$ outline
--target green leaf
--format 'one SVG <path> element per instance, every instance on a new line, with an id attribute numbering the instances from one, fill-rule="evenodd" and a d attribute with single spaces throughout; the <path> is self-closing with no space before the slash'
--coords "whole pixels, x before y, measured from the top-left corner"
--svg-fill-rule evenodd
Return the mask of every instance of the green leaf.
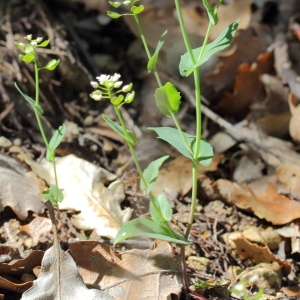
<path id="1" fill-rule="evenodd" d="M 56 130 L 49 143 L 49 149 L 47 149 L 46 157 L 47 161 L 52 161 L 55 155 L 55 151 L 61 142 L 65 134 L 67 128 L 65 124 L 63 124 Z"/>
<path id="2" fill-rule="evenodd" d="M 141 190 L 145 191 L 147 195 L 148 194 L 149 194 L 154 186 L 154 185 L 159 173 L 159 170 L 162 164 L 169 156 L 164 156 L 160 158 L 155 160 L 156 161 L 152 161 L 144 171 L 143 174 L 143 176 L 146 182 L 146 187 L 142 180 L 141 181 L 140 186 Z"/>
<path id="3" fill-rule="evenodd" d="M 213 25 L 216 25 L 218 22 L 218 16 L 216 12 L 215 14 L 215 9 L 209 4 L 207 0 L 203 0 L 203 4 L 205 7 L 207 11 L 210 21 Z M 218 9 L 221 3 L 221 1 L 219 0 L 216 9 Z"/>
<path id="4" fill-rule="evenodd" d="M 110 5 L 116 8 L 118 8 L 122 3 L 118 1 L 116 2 L 112 1 L 108 1 Z"/>
<path id="5" fill-rule="evenodd" d="M 37 113 L 42 114 L 43 114 L 43 111 L 40 105 L 36 105 L 36 102 L 30 97 L 22 92 L 18 86 L 17 83 L 14 83 L 14 84 L 16 88 L 23 97 L 33 108 L 33 109 L 37 111 Z"/>
<path id="6" fill-rule="evenodd" d="M 116 13 L 117 12 L 107 11 L 107 15 L 111 18 L 116 19 L 122 17 L 122 14 Z"/>
<path id="7" fill-rule="evenodd" d="M 151 127 L 153 128 L 148 128 L 149 130 L 153 130 L 157 133 L 158 137 L 164 140 L 170 144 L 180 152 L 180 153 L 189 158 L 195 163 L 196 163 L 193 158 L 193 155 L 190 153 L 185 144 L 182 140 L 178 130 L 174 128 L 170 127 Z M 189 145 L 190 144 L 195 140 L 195 136 L 183 132 L 183 133 L 188 141 Z"/>
<path id="8" fill-rule="evenodd" d="M 212 146 L 209 143 L 205 138 L 201 138 L 200 151 L 199 155 L 197 159 L 201 165 L 208 167 L 211 163 L 214 155 Z"/>
<path id="9" fill-rule="evenodd" d="M 113 121 L 108 117 L 104 115 L 102 116 L 105 121 L 109 126 L 112 129 L 117 133 L 124 138 L 124 140 L 132 145 L 133 145 L 136 143 L 136 139 L 134 136 L 129 130 L 125 129 L 121 126 Z M 126 131 L 127 135 L 125 133 Z"/>
<path id="10" fill-rule="evenodd" d="M 33 53 L 34 51 L 34 47 L 30 44 L 26 44 L 23 50 L 25 53 Z"/>
<path id="11" fill-rule="evenodd" d="M 154 204 L 151 200 L 150 204 L 150 208 L 151 218 L 158 224 L 162 222 L 168 222 L 171 220 L 172 216 L 172 209 L 170 206 L 170 204 L 166 197 L 163 195 L 159 195 L 157 196 L 153 196 L 154 202 Z M 155 204 L 156 208 L 154 206 Z"/>
<path id="12" fill-rule="evenodd" d="M 180 101 L 181 97 L 180 94 L 172 83 L 168 82 L 162 87 L 156 89 L 156 92 L 154 96 L 158 107 L 162 114 L 163 114 L 168 117 L 172 116 L 171 115 L 170 112 L 177 113 L 178 110 L 180 105 Z"/>
<path id="13" fill-rule="evenodd" d="M 37 46 L 43 48 L 47 46 L 48 46 L 48 45 L 50 41 L 51 40 L 46 40 L 44 41 Z"/>
<path id="14" fill-rule="evenodd" d="M 35 55 L 32 53 L 26 53 L 25 55 L 19 54 L 20 59 L 25 62 L 28 63 L 32 62 L 35 58 Z"/>
<path id="15" fill-rule="evenodd" d="M 177 244 L 187 245 L 191 243 L 185 240 L 183 236 L 177 233 L 173 232 L 175 237 L 171 236 L 169 231 L 166 226 L 157 223 L 149 217 L 139 217 L 141 218 L 134 219 L 128 222 L 121 228 L 116 237 L 114 241 L 114 245 L 126 239 L 137 236 L 146 237 L 163 240 L 176 243 Z"/>
<path id="16" fill-rule="evenodd" d="M 132 6 L 131 11 L 133 14 L 137 15 L 144 11 L 144 5 L 140 5 L 138 6 Z"/>
<path id="17" fill-rule="evenodd" d="M 50 186 L 47 190 L 42 193 L 42 195 L 45 200 L 49 200 L 54 206 L 57 206 L 57 203 L 63 201 L 63 197 L 62 190 L 57 187 L 54 185 L 50 185 Z"/>
<path id="18" fill-rule="evenodd" d="M 118 105 L 123 101 L 124 97 L 123 95 L 118 95 L 120 96 L 114 97 L 111 101 L 111 103 L 116 106 Z"/>
<path id="19" fill-rule="evenodd" d="M 203 55 L 197 61 L 195 65 L 193 65 L 188 52 L 181 56 L 179 67 L 180 73 L 183 76 L 189 76 L 194 70 L 196 68 L 200 66 L 208 60 L 211 56 L 217 52 L 222 50 L 229 46 L 237 30 L 238 25 L 239 23 L 239 19 L 230 25 L 223 31 L 221 33 L 214 41 L 206 45 Z M 192 51 L 195 58 L 198 58 L 201 52 L 202 47 L 197 48 L 192 50 Z"/>
<path id="20" fill-rule="evenodd" d="M 154 53 L 150 59 L 149 60 L 147 66 L 148 72 L 151 72 L 156 66 L 157 61 L 160 49 L 161 49 L 163 45 L 168 31 L 166 29 L 163 34 L 161 36 Z"/>
<path id="21" fill-rule="evenodd" d="M 60 63 L 60 59 L 56 60 L 56 59 L 51 60 L 50 63 L 49 61 L 45 67 L 39 69 L 44 69 L 51 70 L 51 71 L 55 69 L 58 65 Z"/>

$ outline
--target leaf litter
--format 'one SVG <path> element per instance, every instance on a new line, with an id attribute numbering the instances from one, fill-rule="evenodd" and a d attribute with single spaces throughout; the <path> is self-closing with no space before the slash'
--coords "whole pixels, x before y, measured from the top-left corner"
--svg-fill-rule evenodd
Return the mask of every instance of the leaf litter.
<path id="1" fill-rule="evenodd" d="M 271 29 L 274 23 L 266 21 L 268 11 L 276 7 L 281 15 L 284 4 L 267 4 L 263 1 L 234 1 L 220 8 L 220 21 L 230 23 L 240 17 L 242 25 L 231 48 L 216 56 L 204 75 L 205 95 L 211 108 L 219 114 L 210 121 L 204 119 L 203 132 L 212 141 L 217 155 L 211 167 L 199 172 L 199 202 L 191 234 L 193 244 L 187 248 L 187 260 L 193 256 L 203 263 L 201 268 L 189 270 L 192 282 L 195 276 L 219 282 L 216 278 L 221 276 L 235 282 L 249 279 L 254 273 L 261 279 L 251 288 L 262 287 L 274 299 L 280 299 L 279 289 L 291 298 L 299 296 L 298 282 L 299 268 L 296 256 L 299 252 L 299 195 L 298 112 L 297 85 L 294 77 L 286 77 L 287 69 L 281 69 L 277 54 L 273 56 L 269 45 L 275 41 L 275 53 L 279 48 Z M 70 276 L 71 284 L 79 287 L 66 293 L 76 299 L 78 293 L 98 293 L 105 299 L 122 295 L 127 299 L 135 299 L 132 293 L 138 290 L 140 295 L 166 298 L 173 293 L 179 296 L 182 284 L 176 251 L 167 244 L 156 243 L 152 249 L 140 250 L 142 242 L 138 240 L 127 241 L 126 247 L 133 250 L 119 249 L 115 252 L 102 242 L 112 239 L 122 224 L 143 209 L 132 212 L 129 207 L 140 207 L 145 200 L 138 190 L 138 180 L 129 163 L 124 167 L 125 152 L 116 136 L 105 128 L 98 117 L 105 108 L 88 105 L 84 82 L 88 83 L 87 76 L 78 75 L 72 66 L 76 60 L 64 40 L 64 33 L 57 29 L 57 48 L 50 51 L 63 57 L 61 76 L 66 78 L 63 91 L 59 91 L 56 78 L 43 78 L 42 97 L 53 125 L 45 120 L 49 133 L 57 121 L 54 113 L 57 109 L 61 116 L 76 125 L 76 133 L 69 135 L 64 147 L 57 151 L 68 159 L 75 153 L 89 161 L 79 160 L 73 156 L 70 164 L 62 165 L 62 183 L 66 198 L 60 207 L 64 216 L 60 230 L 62 240 L 72 242 L 67 245 L 72 256 L 60 249 L 60 256 L 66 259 L 61 262 Z M 3 52 L 5 64 L 1 63 L 3 69 L 0 87 L 4 99 L 1 120 L 5 126 L 0 144 L 3 155 L 0 161 L 2 178 L 0 188 L 2 226 L 0 230 L 1 242 L 7 244 L 0 254 L 1 291 L 14 291 L 15 299 L 20 299 L 23 292 L 35 283 L 23 298 L 33 293 L 38 298 L 45 287 L 52 300 L 58 295 L 51 288 L 64 285 L 52 284 L 57 264 L 52 246 L 43 254 L 45 240 L 51 244 L 50 223 L 39 194 L 45 184 L 39 181 L 18 162 L 8 156 L 22 158 L 21 151 L 27 152 L 33 160 L 27 159 L 33 170 L 49 184 L 53 180 L 46 163 L 39 165 L 35 162 L 44 155 L 32 118 L 25 105 L 18 104 L 18 98 L 11 89 L 13 74 L 20 77 L 21 72 L 31 82 L 29 72 L 19 65 L 15 56 Z M 156 190 L 166 192 L 176 216 L 172 225 L 177 231 L 184 231 L 189 203 L 190 183 L 188 169 L 183 159 L 171 153 L 173 160 L 161 170 Z M 141 15 L 148 39 L 156 46 L 157 38 L 166 26 L 171 26 L 162 54 L 166 56 L 166 64 L 170 63 L 170 52 L 180 47 L 172 44 L 178 41 L 178 24 L 172 13 L 174 8 L 169 0 L 146 6 L 145 14 Z M 199 1 L 188 0 L 184 4 L 183 11 L 189 33 L 198 37 L 203 35 L 208 20 L 203 18 Z M 39 21 L 31 18 L 33 10 L 49 33 L 53 33 L 52 22 L 57 16 L 51 9 L 37 4 L 38 9 L 29 5 L 15 14 L 22 16 L 25 37 L 29 25 Z M 116 26 L 117 40 L 127 43 L 125 48 L 117 43 L 106 53 L 118 53 L 123 61 L 119 66 L 128 64 L 128 74 L 139 65 L 135 56 L 126 57 L 126 48 L 131 43 L 125 39 L 132 33 L 119 34 L 124 28 Z M 13 49 L 14 33 L 21 32 L 13 15 L 5 20 L 7 34 L 0 37 L 7 49 Z M 291 46 L 290 54 L 296 67 L 299 54 L 296 26 L 293 27 L 284 41 Z M 76 16 L 77 2 L 72 10 L 74 24 L 86 32 L 80 38 L 90 35 L 88 25 L 93 21 L 87 12 L 79 11 L 87 18 L 79 21 Z M 95 3 L 81 0 L 86 9 L 100 9 L 99 16 L 104 17 L 107 1 Z M 194 121 L 187 103 L 186 114 L 181 118 L 188 131 Z M 106 46 L 93 32 L 93 38 L 85 40 L 91 47 Z M 142 93 L 147 94 L 147 75 L 133 75 L 135 80 L 143 80 Z M 177 82 L 185 97 L 189 95 L 188 82 Z M 222 130 L 216 124 L 222 125 L 222 119 L 232 123 L 231 130 Z M 149 122 L 151 106 L 149 106 L 140 126 Z M 111 69 L 100 62 L 100 71 L 111 73 L 117 71 Z M 42 264 L 41 273 L 36 281 L 32 271 Z M 157 149 L 159 144 L 145 138 L 145 144 Z M 133 106 L 129 116 L 138 115 L 139 109 Z M 110 144 L 109 151 L 101 148 L 101 142 Z M 64 226 L 69 228 L 68 235 L 62 236 Z M 83 241 L 84 236 L 102 241 Z M 111 292 L 111 296 L 101 293 L 100 289 Z M 287 90 L 295 91 L 287 99 Z M 46 99 L 56 99 L 55 106 Z M 213 34 L 224 27 L 221 23 Z M 99 161 L 103 168 L 94 168 Z M 206 297 L 210 297 L 212 290 L 208 289 Z M 102 17 L 100 28 L 105 29 Z M 258 23 L 257 15 L 264 21 Z M 19 135 L 21 142 L 14 138 Z M 275 61 L 276 69 L 271 68 Z M 227 294 L 222 298 L 232 297 Z M 88 290 L 85 285 L 94 289 Z M 165 69 L 173 69 L 167 65 Z"/>

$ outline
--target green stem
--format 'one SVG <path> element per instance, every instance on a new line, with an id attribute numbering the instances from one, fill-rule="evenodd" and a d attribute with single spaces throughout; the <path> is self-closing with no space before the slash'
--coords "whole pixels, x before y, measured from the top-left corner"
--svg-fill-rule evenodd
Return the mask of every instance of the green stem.
<path id="1" fill-rule="evenodd" d="M 138 30 L 140 35 L 145 49 L 147 55 L 149 61 L 151 57 L 151 54 L 144 34 L 141 26 L 140 23 L 138 16 L 134 14 L 134 16 L 133 14 Z M 156 66 L 155 66 L 153 70 L 155 77 L 159 87 L 162 87 L 162 83 L 158 72 Z"/>
<path id="2" fill-rule="evenodd" d="M 35 79 L 35 103 L 37 107 L 39 104 L 39 72 L 36 60 L 34 63 Z M 41 132 L 41 134 L 47 149 L 49 149 L 49 143 L 44 130 L 43 127 L 40 116 L 36 109 L 34 109 L 40 132 Z"/>
<path id="3" fill-rule="evenodd" d="M 124 133 L 126 137 L 126 142 L 128 146 L 134 162 L 140 177 L 145 187 L 146 185 L 147 187 L 147 182 L 144 177 L 143 174 L 139 161 L 138 161 L 136 153 L 134 148 L 132 144 L 128 142 L 129 138 L 124 120 L 121 113 L 118 108 L 117 106 L 113 105 L 116 114 L 121 125 L 124 130 Z M 150 192 L 148 195 L 153 206 L 156 212 L 160 217 L 163 221 L 163 217 L 160 211 L 155 202 L 153 194 Z M 170 236 L 174 238 L 176 238 L 176 237 L 173 231 L 169 226 L 170 225 L 166 222 L 162 223 L 168 231 Z M 109 91 L 110 95 L 112 96 L 111 92 Z"/>
<path id="4" fill-rule="evenodd" d="M 180 125 L 175 114 L 171 111 L 170 112 L 171 116 L 176 127 L 180 135 L 180 136 L 186 147 L 190 153 L 192 155 L 193 155 L 193 151 L 190 146 L 187 140 L 185 135 L 184 135 Z"/>
<path id="5" fill-rule="evenodd" d="M 36 60 L 34 61 L 35 81 L 35 103 L 37 107 L 39 104 L 39 71 Z M 40 131 L 47 149 L 49 151 L 51 151 L 49 144 L 49 142 L 46 136 L 41 120 L 40 116 L 36 109 L 34 109 L 39 128 Z M 56 202 L 58 202 L 58 179 L 56 167 L 55 156 L 52 160 L 53 169 L 54 171 L 54 175 L 56 190 Z"/>

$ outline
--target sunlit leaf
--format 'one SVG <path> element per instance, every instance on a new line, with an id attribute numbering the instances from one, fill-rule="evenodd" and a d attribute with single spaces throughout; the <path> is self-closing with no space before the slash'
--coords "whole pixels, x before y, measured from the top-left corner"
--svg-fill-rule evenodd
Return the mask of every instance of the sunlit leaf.
<path id="1" fill-rule="evenodd" d="M 19 54 L 20 59 L 25 62 L 28 63 L 32 62 L 35 58 L 35 55 L 32 53 L 26 53 L 25 55 Z"/>
<path id="2" fill-rule="evenodd" d="M 49 149 L 47 149 L 46 158 L 48 161 L 52 161 L 55 155 L 55 151 L 61 142 L 65 134 L 67 128 L 65 124 L 63 124 L 56 130 L 49 143 Z"/>
<path id="3" fill-rule="evenodd" d="M 150 202 L 150 208 L 151 218 L 157 223 L 165 222 L 169 222 L 171 220 L 172 216 L 172 210 L 169 202 L 165 196 L 163 195 L 159 195 L 157 196 L 153 196 L 153 201 Z"/>
<path id="4" fill-rule="evenodd" d="M 117 133 L 124 138 L 124 140 L 133 145 L 136 143 L 136 139 L 132 133 L 129 130 L 125 129 L 121 126 L 113 121 L 108 117 L 104 115 L 102 116 L 105 121 L 109 126 L 112 129 Z"/>
<path id="5" fill-rule="evenodd" d="M 44 41 L 37 46 L 39 47 L 43 47 L 41 48 L 48 46 L 48 45 L 50 41 L 51 40 L 46 40 Z"/>
<path id="6" fill-rule="evenodd" d="M 156 66 L 157 60 L 158 58 L 159 52 L 163 45 L 168 31 L 166 29 L 163 34 L 161 36 L 154 53 L 149 60 L 147 66 L 148 72 L 151 72 Z"/>
<path id="7" fill-rule="evenodd" d="M 40 105 L 36 105 L 36 102 L 30 97 L 22 92 L 18 86 L 17 83 L 14 83 L 14 84 L 16 88 L 23 97 L 33 108 L 35 110 L 40 114 L 43 114 L 43 111 Z"/>
<path id="8" fill-rule="evenodd" d="M 194 70 L 196 68 L 200 66 L 204 63 L 209 60 L 212 55 L 224 49 L 230 45 L 233 38 L 237 30 L 238 25 L 239 23 L 239 19 L 231 24 L 223 31 L 221 33 L 214 41 L 206 45 L 202 57 L 197 60 L 194 66 L 193 63 L 188 52 L 181 56 L 179 67 L 180 74 L 183 76 L 189 76 Z M 194 57 L 197 59 L 201 53 L 202 47 L 200 47 L 192 50 Z"/>
<path id="9" fill-rule="evenodd" d="M 57 59 L 54 59 L 50 61 L 50 63 L 49 61 L 45 67 L 39 69 L 41 69 L 54 70 L 58 65 L 60 63 L 60 59 L 56 60 Z"/>
<path id="10" fill-rule="evenodd" d="M 107 11 L 107 15 L 111 18 L 116 19 L 121 17 L 122 15 L 118 13 L 110 11 Z"/>
<path id="11" fill-rule="evenodd" d="M 175 236 L 172 236 L 167 227 L 161 224 L 156 223 L 154 220 L 149 217 L 139 217 L 141 218 L 134 219 L 128 222 L 121 228 L 116 237 L 114 241 L 114 245 L 126 239 L 139 236 L 143 237 L 147 237 L 155 239 L 159 239 L 184 245 L 190 244 L 190 242 L 185 240 L 183 236 L 177 233 L 173 232 L 171 233 Z"/>
<path id="12" fill-rule="evenodd" d="M 58 188 L 58 187 L 54 185 L 50 185 L 50 186 L 47 190 L 42 193 L 42 195 L 45 200 L 49 200 L 52 204 L 52 205 L 57 206 L 57 203 L 63 201 L 63 195 L 62 190 Z"/>
<path id="13" fill-rule="evenodd" d="M 180 94 L 172 83 L 168 82 L 164 85 L 165 86 L 156 89 L 156 92 L 154 96 L 158 107 L 162 114 L 163 114 L 168 117 L 172 116 L 171 115 L 170 112 L 177 113 L 178 110 L 180 105 L 180 101 L 181 97 Z"/>
<path id="14" fill-rule="evenodd" d="M 148 194 L 149 194 L 152 189 L 154 186 L 154 185 L 159 173 L 159 170 L 162 164 L 169 156 L 164 156 L 150 163 L 148 167 L 144 170 L 143 174 L 143 178 L 144 178 L 146 182 L 146 186 L 143 181 L 142 179 L 140 185 L 141 190 L 145 191 L 147 195 Z"/>
<path id="15" fill-rule="evenodd" d="M 137 15 L 144 11 L 144 5 L 139 5 L 141 6 L 134 6 L 131 8 L 131 12 L 136 15 Z"/>

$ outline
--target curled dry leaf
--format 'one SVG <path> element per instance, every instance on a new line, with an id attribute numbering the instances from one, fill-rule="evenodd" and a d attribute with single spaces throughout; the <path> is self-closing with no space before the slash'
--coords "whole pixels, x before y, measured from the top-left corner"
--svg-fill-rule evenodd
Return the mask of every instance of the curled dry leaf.
<path id="1" fill-rule="evenodd" d="M 115 254 L 109 246 L 99 242 L 93 241 L 85 241 L 83 242 L 76 242 L 69 245 L 70 253 L 74 258 L 79 267 L 79 272 L 83 279 L 85 284 L 99 288 L 107 292 L 115 298 L 120 299 L 137 300 L 145 298 L 162 300 L 169 299 L 170 295 L 173 294 L 180 296 L 182 286 L 181 269 L 179 256 L 175 254 L 170 244 L 162 241 L 156 241 L 153 249 L 141 250 L 134 249 L 120 254 Z"/>
<path id="2" fill-rule="evenodd" d="M 289 129 L 290 134 L 294 141 L 300 142 L 300 129 L 299 131 L 300 125 L 300 105 L 296 106 L 296 99 L 295 95 L 291 92 L 290 92 L 288 100 L 290 109 L 292 116 L 290 120 Z"/>
<path id="3" fill-rule="evenodd" d="M 32 242 L 31 247 L 32 247 L 36 246 L 39 242 L 40 241 L 40 237 L 44 236 L 50 232 L 52 228 L 52 223 L 50 219 L 48 218 L 43 217 L 39 217 L 37 216 L 28 224 L 21 227 L 22 231 L 29 235 L 32 238 Z"/>
<path id="4" fill-rule="evenodd" d="M 211 184 L 207 178 L 203 177 L 201 179 L 201 184 L 203 189 L 209 198 L 214 200 L 218 199 L 226 202 L 227 203 L 233 204 L 242 209 L 253 211 L 255 215 L 268 221 L 276 225 L 286 224 L 296 219 L 300 218 L 300 203 L 278 194 L 276 186 L 267 182 L 264 186 L 260 186 L 258 190 L 254 192 L 248 185 L 244 184 L 243 186 L 224 179 L 220 179 Z"/>
<path id="5" fill-rule="evenodd" d="M 28 215 L 28 211 L 32 211 L 38 214 L 42 213 L 44 209 L 41 196 L 40 189 L 38 185 L 35 181 L 31 179 L 26 176 L 27 171 L 19 162 L 14 159 L 4 155 L 0 154 L 0 213 L 7 206 L 11 207 L 15 214 L 22 220 L 26 219 Z"/>
<path id="6" fill-rule="evenodd" d="M 0 277 L 0 288 L 4 290 L 8 290 L 11 291 L 18 293 L 22 293 L 29 289 L 31 287 L 33 283 L 31 282 L 27 282 L 19 284 L 13 282 L 8 280 L 5 278 L 1 276 Z"/>
<path id="7" fill-rule="evenodd" d="M 20 275 L 24 273 L 30 273 L 36 266 L 40 266 L 44 253 L 44 252 L 39 250 L 35 250 L 31 252 L 24 258 L 22 259 L 15 260 L 9 263 L 4 263 L 0 264 L 0 274 L 5 274 Z"/>
<path id="8" fill-rule="evenodd" d="M 94 229 L 98 235 L 107 237 L 113 239 L 122 225 L 130 219 L 131 215 L 131 209 L 129 208 L 122 210 L 120 204 L 124 199 L 125 195 L 123 185 L 121 181 L 114 181 L 106 188 L 104 184 L 110 182 L 116 178 L 116 176 L 102 168 L 96 166 L 73 155 L 69 155 L 62 158 L 57 158 L 57 171 L 59 183 L 59 187 L 63 190 L 64 200 L 59 205 L 59 209 L 72 209 L 76 211 L 80 211 L 80 213 L 72 218 L 72 222 L 76 228 L 86 230 L 90 230 Z M 37 175 L 46 180 L 48 184 L 55 184 L 52 164 L 44 161 L 40 164 L 27 158 L 26 161 Z"/>
<path id="9" fill-rule="evenodd" d="M 110 296 L 99 290 L 93 289 L 88 289 L 83 283 L 81 278 L 78 273 L 77 267 L 69 252 L 63 252 L 60 248 L 60 254 L 58 258 L 54 246 L 51 246 L 45 253 L 42 263 L 41 273 L 38 278 L 34 281 L 34 285 L 24 293 L 21 299 L 23 300 L 48 299 L 58 300 L 62 299 L 67 300 L 81 299 L 102 300 L 113 300 Z"/>

